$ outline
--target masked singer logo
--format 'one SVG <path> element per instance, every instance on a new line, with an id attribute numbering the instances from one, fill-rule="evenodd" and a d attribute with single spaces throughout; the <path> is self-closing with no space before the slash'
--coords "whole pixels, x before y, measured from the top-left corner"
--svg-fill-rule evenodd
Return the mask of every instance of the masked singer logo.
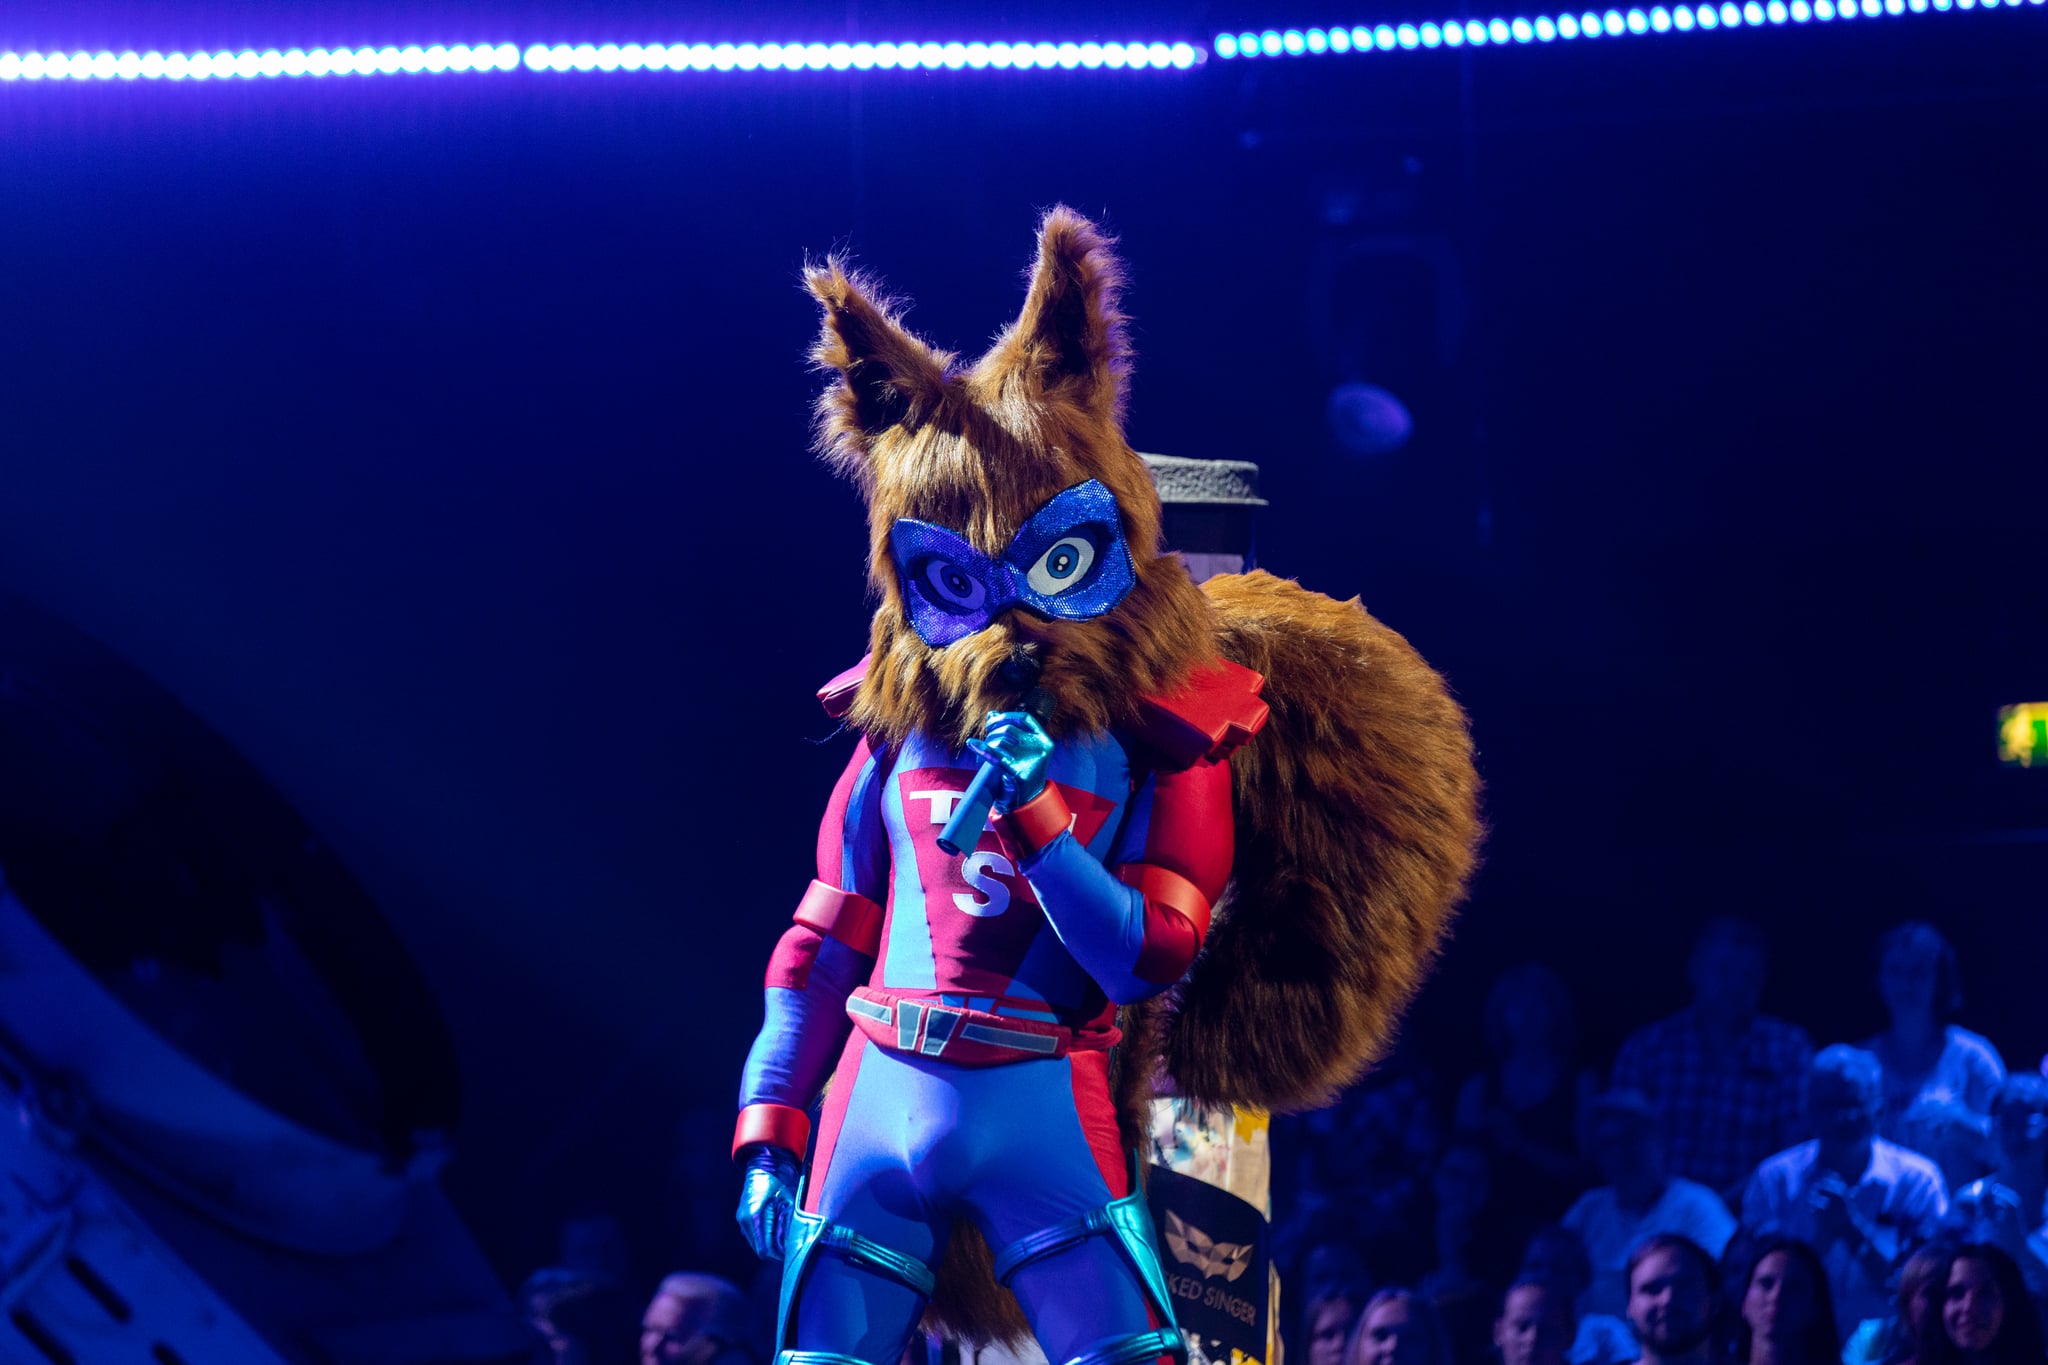
<path id="1" fill-rule="evenodd" d="M 1255 1244 L 1235 1244 L 1215 1242 L 1203 1232 L 1167 1209 L 1164 1213 L 1164 1238 L 1167 1248 L 1176 1260 L 1200 1270 L 1206 1279 L 1221 1275 L 1231 1282 L 1237 1279 L 1249 1268 Z"/>

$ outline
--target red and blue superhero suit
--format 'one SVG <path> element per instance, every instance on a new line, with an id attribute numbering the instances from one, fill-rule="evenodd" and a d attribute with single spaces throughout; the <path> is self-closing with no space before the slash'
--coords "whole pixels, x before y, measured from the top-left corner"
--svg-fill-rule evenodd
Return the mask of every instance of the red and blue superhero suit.
<path id="1" fill-rule="evenodd" d="M 766 973 L 766 1022 L 746 1063 L 734 1149 L 805 1151 L 811 1105 L 831 1078 L 805 1191 L 786 1235 L 780 1348 L 783 1365 L 893 1365 L 932 1291 L 931 1267 L 956 1216 L 977 1224 L 1051 1361 L 1128 1365 L 1181 1351 L 1142 1198 L 1133 1190 L 1110 1093 L 1109 1050 L 1118 1040 L 1115 1012 L 1176 982 L 1194 959 L 1233 863 L 1229 752 L 1264 721 L 1257 674 L 1218 662 L 1172 698 L 1148 699 L 1139 731 L 1069 737 L 1052 746 L 1039 794 L 995 818 L 963 858 L 943 853 L 936 839 L 981 763 L 917 732 L 893 749 L 861 744 L 837 785 L 819 832 L 817 873 Z M 859 668 L 831 682 L 820 697 L 838 713 L 860 680 Z"/>

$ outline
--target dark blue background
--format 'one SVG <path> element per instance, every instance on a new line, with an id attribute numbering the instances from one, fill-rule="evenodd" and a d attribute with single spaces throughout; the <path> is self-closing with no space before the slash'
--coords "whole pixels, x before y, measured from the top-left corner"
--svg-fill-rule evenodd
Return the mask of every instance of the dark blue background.
<path id="1" fill-rule="evenodd" d="M 1780 945 L 1771 1005 L 1828 1037 L 1873 1025 L 1866 945 L 1882 923 L 1919 913 L 1951 928 L 1974 992 L 1967 1015 L 2023 1066 L 2048 1043 L 2038 1009 L 2048 776 L 1995 767 L 1992 709 L 2048 695 L 2042 407 L 2048 301 L 2040 187 L 2048 180 L 2048 10 L 2030 9 L 1500 50 L 1222 63 L 1189 73 L 512 75 L 0 87 L 0 580 L 123 650 L 229 736 L 323 829 L 383 902 L 445 1004 L 465 1070 L 468 1112 L 451 1186 L 506 1273 L 550 1259 L 556 1221 L 583 1206 L 624 1213 L 651 1268 L 690 1256 L 677 1163 L 717 1160 L 764 957 L 806 879 L 812 823 L 843 755 L 809 694 L 864 648 L 861 507 L 805 454 L 813 307 L 796 285 L 803 256 L 845 246 L 918 303 L 911 321 L 939 344 L 973 350 L 1017 309 L 1035 209 L 1065 200 L 1123 235 L 1139 359 L 1130 435 L 1140 450 L 1259 460 L 1273 504 L 1261 532 L 1268 567 L 1368 603 L 1446 669 L 1475 717 L 1496 834 L 1474 904 L 1411 1036 L 1453 1070 L 1473 1059 L 1475 998 L 1502 963 L 1543 956 L 1580 985 L 1597 1045 L 1677 1001 L 1679 946 L 1704 913 L 1764 919 Z M 10 9 L 0 45 L 100 48 L 460 41 L 1209 36 L 1217 29 L 1428 14 L 1181 5 L 1026 7 L 941 24 L 913 6 L 797 4 L 691 15 L 649 2 L 514 6 L 48 6 Z M 1376 461 L 1341 454 L 1322 413 L 1340 371 L 1319 317 L 1416 411 L 1414 443 Z M 1413 270 L 1316 272 L 1359 237 L 1446 243 L 1464 271 L 1470 322 L 1447 362 Z"/>

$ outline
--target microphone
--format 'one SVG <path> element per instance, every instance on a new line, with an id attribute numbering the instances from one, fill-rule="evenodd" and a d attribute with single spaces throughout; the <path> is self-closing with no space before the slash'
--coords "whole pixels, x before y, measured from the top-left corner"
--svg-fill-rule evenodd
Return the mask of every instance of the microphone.
<path id="1" fill-rule="evenodd" d="M 948 855 L 960 856 L 977 843 L 1001 790 L 1001 767 L 995 763 L 984 760 L 937 839 L 938 847 Z M 1020 707 L 1042 723 L 1050 719 L 1054 700 L 1048 692 L 1035 686 L 1040 664 L 1034 656 L 1020 654 L 1003 665 L 1004 680 L 1014 685 L 1030 687 Z"/>

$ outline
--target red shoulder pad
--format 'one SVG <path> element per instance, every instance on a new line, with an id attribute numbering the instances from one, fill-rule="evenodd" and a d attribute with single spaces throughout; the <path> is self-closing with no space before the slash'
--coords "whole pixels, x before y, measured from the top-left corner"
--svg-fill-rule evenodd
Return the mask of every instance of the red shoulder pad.
<path id="1" fill-rule="evenodd" d="M 1191 675 L 1184 686 L 1168 696 L 1141 696 L 1139 737 L 1171 767 L 1188 768 L 1201 761 L 1221 761 L 1263 728 L 1270 710 L 1258 695 L 1265 681 L 1260 673 L 1224 659 Z"/>
<path id="2" fill-rule="evenodd" d="M 819 689 L 817 695 L 826 713 L 834 720 L 842 719 L 851 709 L 855 694 L 863 681 L 872 655 L 864 655 L 857 664 L 837 675 Z"/>

